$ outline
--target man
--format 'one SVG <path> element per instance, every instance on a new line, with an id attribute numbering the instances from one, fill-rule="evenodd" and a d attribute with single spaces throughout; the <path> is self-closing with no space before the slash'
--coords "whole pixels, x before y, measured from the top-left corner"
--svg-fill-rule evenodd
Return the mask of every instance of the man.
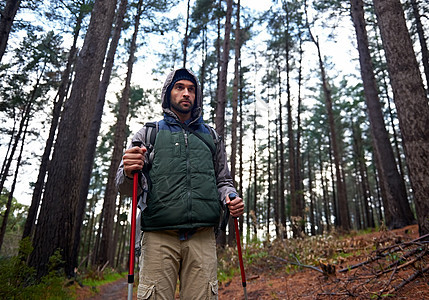
<path id="1" fill-rule="evenodd" d="M 243 200 L 239 197 L 230 200 L 229 193 L 236 193 L 228 168 L 224 143 L 221 139 L 214 141 L 209 129 L 204 123 L 202 117 L 202 93 L 196 76 L 188 69 L 179 69 L 169 74 L 162 90 L 162 106 L 165 118 L 158 123 L 159 129 L 154 144 L 154 154 L 148 174 L 148 179 L 143 176 L 142 183 L 143 187 L 148 189 L 147 201 L 142 206 L 141 228 L 143 232 L 141 261 L 137 299 L 174 299 L 177 280 L 179 276 L 181 299 L 217 299 L 217 265 L 215 232 L 214 228 L 218 227 L 221 207 L 227 205 L 233 218 L 243 214 L 244 208 Z M 148 162 L 146 155 L 146 147 L 131 147 L 126 150 L 118 171 L 116 180 L 120 193 L 132 195 L 132 172 L 143 168 Z M 132 140 L 145 141 L 147 126 L 135 134 Z"/>

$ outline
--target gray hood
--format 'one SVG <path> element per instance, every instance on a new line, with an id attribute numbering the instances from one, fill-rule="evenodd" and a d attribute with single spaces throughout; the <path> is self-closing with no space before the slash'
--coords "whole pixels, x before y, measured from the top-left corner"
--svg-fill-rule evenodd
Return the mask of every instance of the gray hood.
<path id="1" fill-rule="evenodd" d="M 195 79 L 196 85 L 196 97 L 195 104 L 191 116 L 193 120 L 198 119 L 202 114 L 202 93 L 200 85 L 197 76 L 190 70 L 185 68 L 181 68 L 173 71 L 169 73 L 162 89 L 161 97 L 162 101 L 162 106 L 164 113 L 174 117 L 177 119 L 177 117 L 170 109 L 170 104 L 167 99 L 166 94 L 167 90 L 169 86 L 172 82 L 177 71 L 181 70 L 185 70 Z"/>

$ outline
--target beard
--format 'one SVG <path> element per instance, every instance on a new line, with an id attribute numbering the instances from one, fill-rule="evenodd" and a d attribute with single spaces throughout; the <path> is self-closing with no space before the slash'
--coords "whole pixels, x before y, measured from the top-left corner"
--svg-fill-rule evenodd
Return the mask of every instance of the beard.
<path id="1" fill-rule="evenodd" d="M 176 111 L 183 114 L 186 114 L 192 111 L 193 107 L 193 105 L 191 105 L 188 107 L 184 107 L 179 104 L 181 103 L 170 103 L 171 107 L 172 108 Z"/>

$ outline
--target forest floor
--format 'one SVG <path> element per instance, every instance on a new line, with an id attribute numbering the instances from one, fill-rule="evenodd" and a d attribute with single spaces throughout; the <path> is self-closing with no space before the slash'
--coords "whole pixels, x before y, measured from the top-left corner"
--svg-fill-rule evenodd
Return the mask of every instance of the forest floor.
<path id="1" fill-rule="evenodd" d="M 251 253 L 247 251 L 245 262 L 248 299 L 409 299 L 420 300 L 429 299 L 429 244 L 418 239 L 418 229 L 417 224 L 400 229 L 391 231 L 384 230 L 345 237 L 331 238 L 330 242 L 318 240 L 317 244 L 310 238 L 303 239 L 300 244 L 286 244 L 289 240 L 283 241 L 281 247 L 262 245 L 259 250 Z M 84 299 L 100 300 L 105 299 L 127 299 L 127 278 L 116 281 L 102 286 L 95 292 L 89 287 L 80 288 L 77 292 L 79 300 Z M 244 299 L 240 274 L 238 270 L 232 278 L 220 283 L 219 288 L 219 300 Z M 297 255 L 285 255 L 277 249 L 288 247 L 302 249 L 299 260 Z M 219 253 L 220 264 L 226 264 L 222 256 L 229 253 Z M 136 289 L 134 289 L 134 299 L 136 299 Z"/>

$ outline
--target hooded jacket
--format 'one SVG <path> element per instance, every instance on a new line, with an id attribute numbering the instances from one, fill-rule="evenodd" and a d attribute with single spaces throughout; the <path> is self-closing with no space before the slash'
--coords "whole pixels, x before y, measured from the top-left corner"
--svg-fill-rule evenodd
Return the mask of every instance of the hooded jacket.
<path id="1" fill-rule="evenodd" d="M 181 127 L 179 119 L 171 110 L 166 94 L 177 70 L 168 75 L 161 92 L 164 119 L 159 122 L 159 129 L 154 146 L 154 158 L 149 174 L 151 184 L 148 188 L 146 177 L 142 176 L 142 186 L 149 189 L 148 198 L 143 210 L 141 224 L 142 230 L 147 231 L 174 229 L 187 229 L 216 226 L 219 220 L 221 206 L 224 206 L 226 195 L 230 193 L 236 193 L 227 164 L 225 146 L 222 139 L 218 139 L 214 160 L 208 146 L 196 136 Z M 197 78 L 190 70 L 186 71 L 194 77 L 196 84 L 196 97 L 190 120 L 186 122 L 188 126 L 195 130 L 208 142 L 214 144 L 213 139 L 202 118 L 202 95 L 200 86 Z M 116 180 L 117 187 L 122 194 L 132 196 L 132 180 L 126 177 L 123 172 L 122 162 L 118 169 Z M 145 141 L 146 127 L 144 127 L 134 135 L 133 140 Z"/>

